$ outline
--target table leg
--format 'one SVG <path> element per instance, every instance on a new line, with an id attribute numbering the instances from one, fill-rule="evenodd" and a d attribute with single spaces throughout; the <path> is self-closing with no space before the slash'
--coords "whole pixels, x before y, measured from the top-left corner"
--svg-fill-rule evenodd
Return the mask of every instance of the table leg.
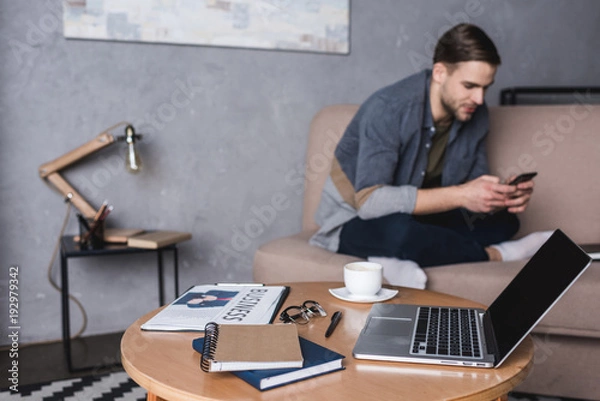
<path id="1" fill-rule="evenodd" d="M 68 262 L 66 256 L 61 251 L 61 291 L 62 313 L 62 322 L 63 326 L 62 330 L 63 340 L 64 354 L 67 361 L 67 366 L 69 371 L 73 371 L 71 347 L 70 328 L 69 290 L 68 279 Z"/>
<path id="2" fill-rule="evenodd" d="M 174 272 L 175 292 L 175 298 L 179 297 L 179 284 L 178 263 L 178 249 L 176 245 L 173 251 L 174 253 Z"/>
<path id="3" fill-rule="evenodd" d="M 162 250 L 159 249 L 157 252 L 158 266 L 158 275 L 159 297 L 159 306 L 165 305 L 164 304 L 164 294 L 163 273 L 163 257 Z"/>
<path id="4" fill-rule="evenodd" d="M 156 395 L 149 392 L 147 394 L 147 401 L 166 401 L 166 400 L 160 397 L 156 396 Z"/>

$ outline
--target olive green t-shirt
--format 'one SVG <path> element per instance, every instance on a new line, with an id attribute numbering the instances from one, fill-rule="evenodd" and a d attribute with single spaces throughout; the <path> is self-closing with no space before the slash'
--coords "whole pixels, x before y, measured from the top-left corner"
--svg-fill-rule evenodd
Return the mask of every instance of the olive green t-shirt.
<path id="1" fill-rule="evenodd" d="M 435 124 L 435 131 L 436 131 L 431 140 L 431 144 L 429 152 L 428 163 L 422 188 L 432 188 L 441 186 L 441 180 L 445 156 L 446 146 L 448 141 L 451 125 L 452 127 L 452 122 L 442 125 Z"/>

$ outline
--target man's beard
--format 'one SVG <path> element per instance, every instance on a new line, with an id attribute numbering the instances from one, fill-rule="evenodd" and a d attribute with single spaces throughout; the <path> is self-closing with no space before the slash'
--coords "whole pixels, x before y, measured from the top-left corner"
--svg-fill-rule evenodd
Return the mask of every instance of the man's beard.
<path id="1" fill-rule="evenodd" d="M 454 106 L 449 102 L 442 96 L 441 101 L 442 106 L 447 113 L 454 119 L 463 122 L 469 121 L 471 118 L 473 113 L 465 112 L 463 116 L 459 113 L 460 109 L 463 105 L 459 104 L 458 106 Z M 477 107 L 477 105 L 472 106 L 475 110 Z"/>
<path id="2" fill-rule="evenodd" d="M 448 101 L 447 102 L 444 96 L 441 97 L 441 102 L 442 106 L 447 114 L 453 119 L 459 120 L 460 121 L 464 121 L 458 115 L 458 108 L 454 108 Z"/>

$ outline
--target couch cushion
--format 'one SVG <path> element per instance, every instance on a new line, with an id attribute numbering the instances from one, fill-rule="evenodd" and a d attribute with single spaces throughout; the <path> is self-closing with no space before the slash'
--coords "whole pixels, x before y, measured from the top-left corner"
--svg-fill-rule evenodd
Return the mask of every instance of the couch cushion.
<path id="1" fill-rule="evenodd" d="M 524 265 L 524 260 L 516 262 L 486 262 L 459 264 L 436 267 L 425 269 L 428 277 L 427 289 L 450 294 L 473 300 L 489 306 Z M 542 333 L 582 336 L 600 338 L 600 321 L 597 317 L 598 313 L 593 311 L 596 305 L 600 305 L 600 262 L 594 262 L 556 304 L 537 326 L 533 332 Z M 539 282 L 540 287 L 545 283 Z M 535 288 L 530 289 L 535 293 Z"/>
<path id="2" fill-rule="evenodd" d="M 305 189 L 303 205 L 303 214 L 302 229 L 315 231 L 319 228 L 313 219 L 320 201 L 322 189 L 331 168 L 331 164 L 336 146 L 359 106 L 350 104 L 326 106 L 313 119 L 310 126 L 305 171 Z"/>
<path id="3" fill-rule="evenodd" d="M 253 281 L 264 283 L 297 282 L 324 281 L 332 281 L 343 282 L 343 266 L 350 262 L 362 260 L 356 257 L 334 253 L 308 243 L 308 239 L 315 231 L 304 231 L 295 235 L 274 240 L 260 247 L 255 254 L 253 268 Z"/>
<path id="4" fill-rule="evenodd" d="M 600 400 L 600 380 L 598 380 L 598 372 L 600 372 L 600 340 L 591 338 L 556 336 L 541 334 L 534 334 L 532 338 L 535 345 L 535 350 L 532 369 L 525 381 L 514 389 L 515 391 L 543 395 L 550 395 L 556 397 L 564 397 L 569 400 Z M 549 400 L 544 397 L 539 397 L 540 400 Z"/>
<path id="5" fill-rule="evenodd" d="M 560 228 L 577 243 L 592 243 L 600 241 L 600 214 L 597 209 L 600 196 L 597 174 L 600 170 L 600 141 L 597 134 L 600 126 L 600 105 L 588 105 L 576 104 L 565 106 L 503 106 L 490 108 L 490 132 L 487 142 L 487 147 L 491 171 L 502 178 L 526 171 L 539 171 L 535 181 L 535 191 L 527 211 L 520 215 L 521 227 L 518 236 L 536 231 Z"/>

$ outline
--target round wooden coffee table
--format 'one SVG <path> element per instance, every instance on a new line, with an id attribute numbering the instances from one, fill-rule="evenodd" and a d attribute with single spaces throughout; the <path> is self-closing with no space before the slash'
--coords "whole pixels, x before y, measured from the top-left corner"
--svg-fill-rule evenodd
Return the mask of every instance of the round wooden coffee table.
<path id="1" fill-rule="evenodd" d="M 533 352 L 533 343 L 528 337 L 498 369 L 484 369 L 359 360 L 352 357 L 352 350 L 372 305 L 342 301 L 330 295 L 328 289 L 342 287 L 340 283 L 320 283 L 290 283 L 291 291 L 283 307 L 300 304 L 306 300 L 315 300 L 325 307 L 330 316 L 337 310 L 343 311 L 343 318 L 331 337 L 325 339 L 324 334 L 330 322 L 329 317 L 312 319 L 309 324 L 298 327 L 300 335 L 346 356 L 343 363 L 347 369 L 261 392 L 230 373 L 206 373 L 200 370 L 200 355 L 192 349 L 192 341 L 203 333 L 159 332 L 142 331 L 139 326 L 159 311 L 157 309 L 139 319 L 126 330 L 121 343 L 122 364 L 131 378 L 148 391 L 148 400 L 310 400 L 320 399 L 335 400 L 395 399 L 418 400 L 492 400 L 502 398 L 526 377 L 532 364 Z M 482 305 L 461 298 L 429 291 L 404 288 L 399 287 L 400 293 L 386 303 L 429 304 L 433 305 L 477 307 Z"/>

